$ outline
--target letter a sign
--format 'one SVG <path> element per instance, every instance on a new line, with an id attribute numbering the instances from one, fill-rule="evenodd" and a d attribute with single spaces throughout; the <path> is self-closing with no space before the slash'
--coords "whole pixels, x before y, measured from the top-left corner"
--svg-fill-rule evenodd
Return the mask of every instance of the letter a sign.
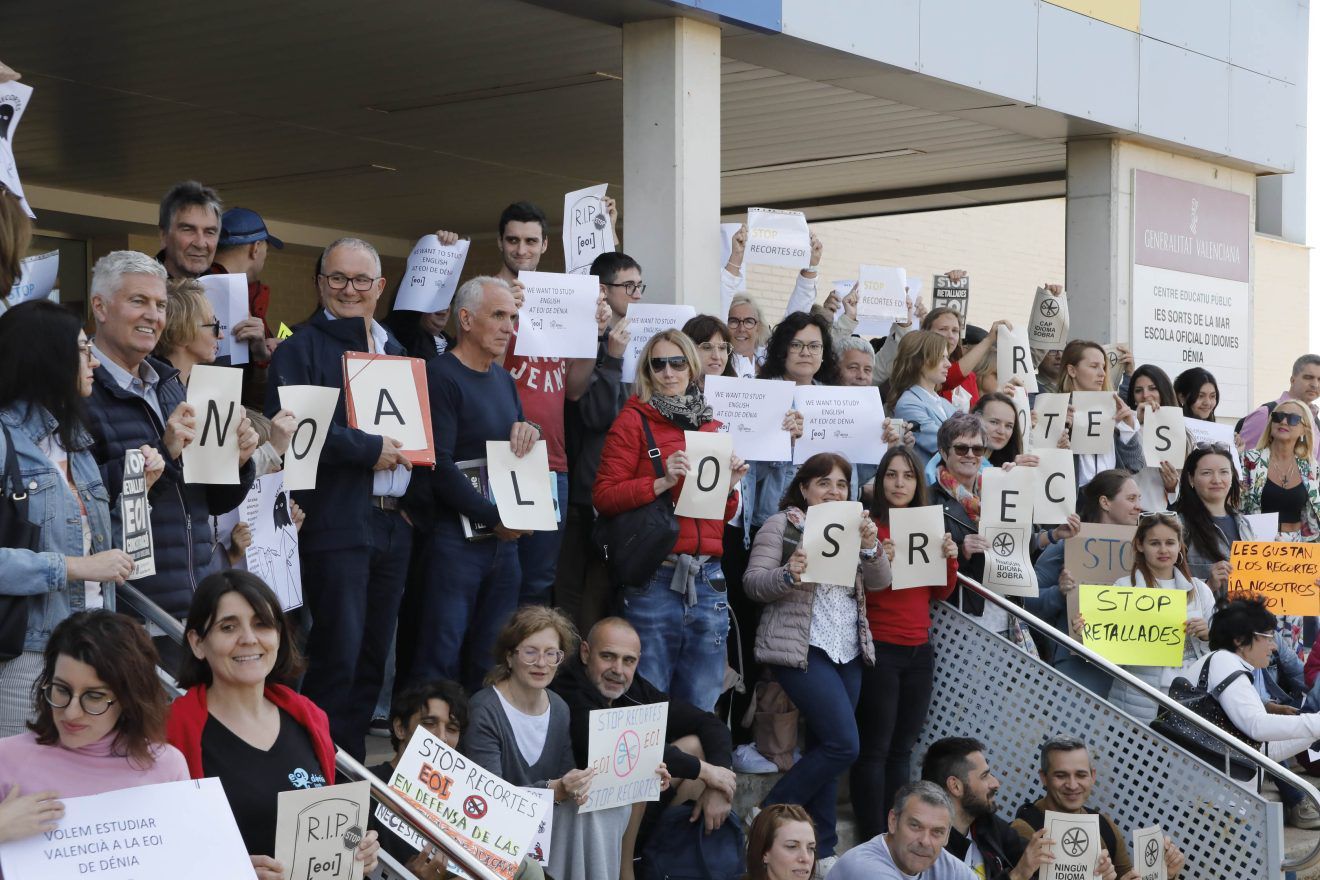
<path id="1" fill-rule="evenodd" d="M 236 484 L 240 483 L 239 470 L 238 427 L 242 417 L 241 397 L 242 387 L 242 369 L 229 367 L 197 365 L 192 371 L 187 391 L 187 401 L 194 408 L 196 423 L 195 439 L 183 449 L 183 465 L 185 482 L 203 484 Z"/>
<path id="2" fill-rule="evenodd" d="M 349 425 L 371 435 L 388 437 L 401 443 L 404 456 L 415 465 L 434 465 L 436 461 L 424 360 L 414 358 L 349 352 L 343 356 Z"/>

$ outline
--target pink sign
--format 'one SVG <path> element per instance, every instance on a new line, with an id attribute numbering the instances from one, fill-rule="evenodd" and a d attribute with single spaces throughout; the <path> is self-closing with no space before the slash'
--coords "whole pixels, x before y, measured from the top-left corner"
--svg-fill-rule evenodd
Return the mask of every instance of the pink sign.
<path id="1" fill-rule="evenodd" d="M 1247 195 L 1138 170 L 1134 172 L 1134 228 L 1133 259 L 1135 264 L 1242 282 L 1250 281 L 1249 261 L 1251 226 L 1250 199 Z"/>

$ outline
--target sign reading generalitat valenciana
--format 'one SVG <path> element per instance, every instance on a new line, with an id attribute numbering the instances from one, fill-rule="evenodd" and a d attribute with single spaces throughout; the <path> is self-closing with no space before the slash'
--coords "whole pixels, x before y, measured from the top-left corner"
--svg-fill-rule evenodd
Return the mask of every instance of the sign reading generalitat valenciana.
<path id="1" fill-rule="evenodd" d="M 1219 416 L 1244 415 L 1254 403 L 1250 385 L 1251 346 L 1250 327 L 1250 277 L 1251 216 L 1249 195 L 1136 170 L 1133 183 L 1132 348 L 1136 363 L 1153 363 L 1173 376 L 1192 366 L 1203 367 L 1215 375 L 1220 389 Z"/>

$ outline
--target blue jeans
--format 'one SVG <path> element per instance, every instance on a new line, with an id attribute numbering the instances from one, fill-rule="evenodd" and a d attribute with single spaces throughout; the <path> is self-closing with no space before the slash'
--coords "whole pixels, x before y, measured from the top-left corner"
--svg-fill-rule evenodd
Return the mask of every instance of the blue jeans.
<path id="1" fill-rule="evenodd" d="M 552 473 L 557 485 L 559 504 L 558 530 L 554 531 L 535 531 L 518 540 L 518 553 L 522 575 L 518 604 L 532 604 L 549 605 L 551 600 L 551 589 L 554 583 L 567 516 L 568 475 L 564 473 Z"/>
<path id="2" fill-rule="evenodd" d="M 816 829 L 818 859 L 832 856 L 837 845 L 836 812 L 839 779 L 860 755 L 859 737 L 855 713 L 859 699 L 864 661 L 860 655 L 845 665 L 836 664 L 821 649 L 810 647 L 806 670 L 776 665 L 768 667 L 806 722 L 807 734 L 802 756 L 765 797 L 763 804 L 790 803 L 802 805 L 813 819 Z"/>
<path id="3" fill-rule="evenodd" d="M 370 547 L 307 551 L 300 554 L 305 598 L 312 622 L 307 644 L 309 663 L 301 692 L 327 712 L 333 740 L 360 761 L 364 753 L 364 739 L 384 681 L 386 664 L 395 630 L 412 541 L 412 529 L 399 513 L 372 507 L 366 525 Z"/>
<path id="4" fill-rule="evenodd" d="M 722 692 L 726 661 L 726 642 L 729 628 L 728 603 L 719 561 L 709 560 L 696 578 L 697 603 L 688 608 L 684 595 L 669 588 L 675 570 L 673 563 L 662 564 L 645 588 L 625 587 L 623 594 L 623 615 L 638 631 L 642 647 L 638 673 L 655 687 L 670 694 L 673 699 L 685 701 L 709 713 Z"/>
<path id="5" fill-rule="evenodd" d="M 419 633 L 409 679 L 416 683 L 442 678 L 460 682 L 471 694 L 480 689 L 484 675 L 495 662 L 491 652 L 499 632 L 517 607 L 521 577 L 516 543 L 492 538 L 475 541 L 466 540 L 455 517 L 447 516 L 437 521 L 432 536 L 423 594 L 418 604 Z"/>

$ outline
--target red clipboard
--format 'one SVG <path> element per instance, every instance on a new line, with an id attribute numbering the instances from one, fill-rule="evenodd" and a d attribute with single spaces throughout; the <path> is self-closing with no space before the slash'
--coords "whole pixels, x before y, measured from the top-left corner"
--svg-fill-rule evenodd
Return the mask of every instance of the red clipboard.
<path id="1" fill-rule="evenodd" d="M 423 359 L 356 352 L 346 352 L 343 356 L 344 384 L 349 426 L 376 436 L 389 436 L 406 444 L 408 438 L 400 436 L 407 421 L 402 416 L 420 414 L 420 423 L 411 432 L 417 438 L 402 450 L 404 457 L 414 465 L 435 466 L 436 457 L 425 365 Z M 357 401 L 353 390 L 356 382 L 360 394 L 366 391 L 375 399 Z M 388 372 L 387 382 L 375 371 L 383 366 Z M 411 388 L 406 380 L 399 382 L 401 369 L 411 378 Z M 383 412 L 390 416 L 389 420 L 382 419 L 378 425 L 375 417 Z M 365 420 L 359 418 L 359 412 L 368 416 Z M 424 444 L 417 443 L 424 435 Z"/>

